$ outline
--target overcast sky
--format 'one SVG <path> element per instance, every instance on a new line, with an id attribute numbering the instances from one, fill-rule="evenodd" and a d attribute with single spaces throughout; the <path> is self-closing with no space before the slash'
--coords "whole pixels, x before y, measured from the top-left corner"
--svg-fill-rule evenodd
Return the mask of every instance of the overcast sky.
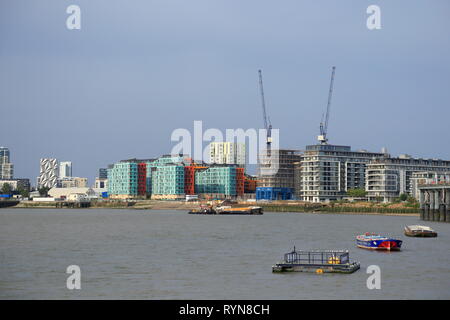
<path id="1" fill-rule="evenodd" d="M 57 0 L 0 0 L 0 146 L 9 147 L 16 177 L 30 178 L 35 184 L 41 156 L 73 161 L 73 175 L 89 177 L 91 183 L 99 168 L 122 159 L 134 157 L 147 158 L 169 153 L 175 143 L 170 141 L 172 130 L 179 128 L 193 129 L 193 120 L 202 120 L 204 128 L 260 128 L 263 124 L 258 85 L 258 68 L 263 70 L 267 110 L 274 128 L 279 128 L 281 147 L 302 149 L 308 144 L 316 143 L 321 117 L 326 107 L 331 67 L 337 66 L 329 127 L 330 143 L 377 151 L 385 146 L 392 155 L 406 153 L 418 157 L 450 159 L 450 1 L 367 0 L 152 0 Z M 373 3 L 381 8 L 381 30 L 370 30 L 366 27 L 367 7 Z M 68 30 L 66 9 L 71 3 L 81 7 L 81 30 Z"/>

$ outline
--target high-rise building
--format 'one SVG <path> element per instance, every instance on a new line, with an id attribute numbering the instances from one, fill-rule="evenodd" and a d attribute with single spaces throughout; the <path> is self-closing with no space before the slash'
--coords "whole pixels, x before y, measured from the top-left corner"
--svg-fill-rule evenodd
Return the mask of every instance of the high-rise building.
<path id="1" fill-rule="evenodd" d="M 365 178 L 366 168 L 369 162 L 374 159 L 390 156 L 385 153 L 378 153 L 361 150 L 356 151 L 352 150 L 350 146 L 343 146 L 327 144 L 308 145 L 300 161 L 296 164 L 295 185 L 295 192 L 298 199 L 305 201 L 317 202 L 338 200 L 345 196 L 349 189 L 365 189 Z"/>
<path id="2" fill-rule="evenodd" d="M 38 188 L 45 187 L 52 188 L 57 186 L 58 172 L 58 164 L 57 159 L 53 158 L 41 158 L 40 161 L 40 173 L 37 180 L 37 184 Z"/>
<path id="3" fill-rule="evenodd" d="M 98 178 L 101 179 L 107 179 L 108 175 L 108 171 L 107 170 L 109 169 L 105 168 L 100 168 L 99 171 Z"/>
<path id="4" fill-rule="evenodd" d="M 4 147 L 0 147 L 0 179 L 12 179 L 14 174 L 14 167 L 12 163 L 10 161 L 10 152 L 8 148 Z"/>
<path id="5" fill-rule="evenodd" d="M 209 146 L 210 156 L 208 161 L 212 164 L 227 164 L 236 165 L 244 167 L 246 162 L 246 147 L 244 143 L 226 142 L 211 142 Z"/>
<path id="6" fill-rule="evenodd" d="M 59 165 L 59 177 L 60 179 L 70 177 L 72 177 L 72 162 L 70 161 L 61 161 Z"/>

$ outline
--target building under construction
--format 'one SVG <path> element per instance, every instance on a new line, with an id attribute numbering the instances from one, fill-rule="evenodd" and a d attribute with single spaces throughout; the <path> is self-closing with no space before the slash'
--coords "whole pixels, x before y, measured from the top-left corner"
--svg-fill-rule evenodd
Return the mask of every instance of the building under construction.
<path id="1" fill-rule="evenodd" d="M 272 150 L 269 152 L 261 154 L 259 158 L 258 179 L 258 186 L 256 189 L 256 200 L 287 200 L 292 199 L 294 192 L 295 185 L 294 180 L 294 163 L 300 161 L 301 157 L 301 150 L 285 149 L 280 149 L 278 150 Z"/>

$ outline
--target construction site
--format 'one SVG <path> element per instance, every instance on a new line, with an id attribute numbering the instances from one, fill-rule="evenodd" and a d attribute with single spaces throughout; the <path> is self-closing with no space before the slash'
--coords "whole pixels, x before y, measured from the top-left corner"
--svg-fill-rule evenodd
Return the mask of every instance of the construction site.
<path id="1" fill-rule="evenodd" d="M 113 199 L 137 199 L 142 198 L 158 200 L 210 199 L 228 199 L 264 201 L 293 200 L 308 202 L 327 202 L 347 199 L 351 190 L 359 190 L 361 195 L 359 200 L 389 202 L 395 200 L 402 194 L 418 198 L 418 193 L 414 191 L 415 177 L 450 173 L 450 161 L 431 159 L 417 159 L 407 155 L 391 156 L 385 147 L 379 152 L 373 152 L 362 149 L 354 150 L 348 145 L 335 145 L 329 143 L 328 130 L 336 69 L 332 66 L 326 108 L 319 125 L 318 143 L 299 149 L 273 149 L 272 126 L 267 112 L 263 82 L 262 71 L 258 69 L 258 75 L 263 123 L 266 135 L 265 140 L 265 150 L 259 153 L 257 172 L 253 177 L 246 172 L 246 144 L 231 142 L 214 142 L 210 144 L 210 161 L 206 163 L 202 161 L 196 161 L 185 155 L 165 155 L 155 159 L 137 159 L 123 160 L 110 166 L 108 170 L 108 198 Z"/>

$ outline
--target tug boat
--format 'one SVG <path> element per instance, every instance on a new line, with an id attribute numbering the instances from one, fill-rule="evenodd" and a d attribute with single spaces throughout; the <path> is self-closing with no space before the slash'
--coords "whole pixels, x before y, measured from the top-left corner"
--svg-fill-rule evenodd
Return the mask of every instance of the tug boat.
<path id="1" fill-rule="evenodd" d="M 357 246 L 360 248 L 376 250 L 386 250 L 391 251 L 395 250 L 396 251 L 400 250 L 402 244 L 402 240 L 395 239 L 388 237 L 372 233 L 366 233 L 356 237 Z"/>
<path id="2" fill-rule="evenodd" d="M 435 231 L 431 228 L 427 226 L 416 225 L 413 225 L 409 226 L 405 226 L 404 228 L 404 232 L 406 236 L 415 237 L 437 237 L 437 232 Z"/>

